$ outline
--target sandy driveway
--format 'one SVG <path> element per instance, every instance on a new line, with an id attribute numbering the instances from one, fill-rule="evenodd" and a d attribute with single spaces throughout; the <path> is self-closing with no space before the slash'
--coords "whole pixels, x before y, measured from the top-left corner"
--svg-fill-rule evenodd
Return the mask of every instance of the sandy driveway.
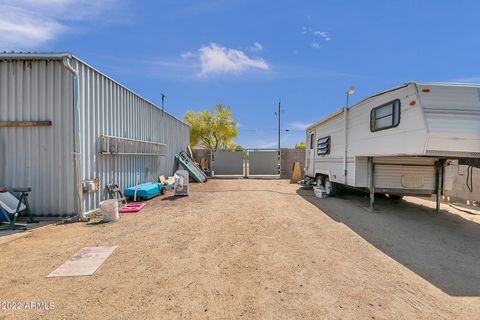
<path id="1" fill-rule="evenodd" d="M 117 223 L 88 227 L 81 223 L 47 227 L 0 246 L 0 301 L 45 301 L 54 303 L 54 309 L 46 311 L 30 310 L 0 311 L 0 319 L 190 319 L 480 319 L 480 217 L 444 212 L 437 216 L 429 208 L 404 201 L 391 202 L 381 198 L 378 203 L 381 212 L 372 214 L 360 208 L 367 203 L 361 195 L 347 194 L 343 198 L 317 199 L 312 196 L 312 191 L 298 190 L 297 186 L 276 180 L 212 180 L 204 185 L 194 184 L 190 197 L 178 198 L 166 196 L 150 201 L 142 214 L 130 214 Z M 84 246 L 120 246 L 92 277 L 48 278 L 44 277 Z"/>

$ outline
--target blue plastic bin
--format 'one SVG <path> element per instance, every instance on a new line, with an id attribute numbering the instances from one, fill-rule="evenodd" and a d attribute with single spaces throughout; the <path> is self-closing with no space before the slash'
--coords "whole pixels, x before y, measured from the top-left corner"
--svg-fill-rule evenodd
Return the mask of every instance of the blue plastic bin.
<path id="1" fill-rule="evenodd" d="M 164 188 L 163 184 L 159 183 L 144 183 L 146 184 L 141 184 L 137 186 L 137 197 L 144 199 L 150 199 L 161 194 L 161 190 Z M 125 189 L 125 196 L 127 197 L 131 197 L 133 198 L 135 194 L 135 186 L 128 188 Z"/>

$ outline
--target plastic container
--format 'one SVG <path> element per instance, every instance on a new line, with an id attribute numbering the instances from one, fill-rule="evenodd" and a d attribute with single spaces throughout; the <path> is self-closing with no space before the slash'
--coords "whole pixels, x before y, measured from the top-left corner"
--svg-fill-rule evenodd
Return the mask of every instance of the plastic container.
<path id="1" fill-rule="evenodd" d="M 325 189 L 322 187 L 313 187 L 314 191 L 315 197 L 320 198 L 326 198 L 327 196 Z"/>
<path id="2" fill-rule="evenodd" d="M 15 196 L 8 192 L 2 192 L 4 193 L 0 193 L 0 205 L 4 210 L 10 214 L 12 214 L 16 213 L 19 201 Z M 19 211 L 22 211 L 26 209 L 25 205 L 22 203 Z"/>
<path id="3" fill-rule="evenodd" d="M 108 200 L 107 200 L 100 202 L 100 207 L 102 211 L 103 218 L 102 220 L 106 222 L 113 221 L 118 221 L 119 219 L 119 211 L 118 200 L 112 199 Z"/>
<path id="4" fill-rule="evenodd" d="M 136 197 L 139 198 L 146 200 L 150 199 L 161 194 L 163 187 L 164 187 L 162 183 L 144 183 L 146 184 L 141 184 L 125 189 L 125 196 L 133 198 L 135 197 L 135 191 L 136 193 Z"/>
<path id="5" fill-rule="evenodd" d="M 136 203 L 130 203 L 126 205 L 122 208 L 120 209 L 120 213 L 133 213 L 138 212 L 143 209 L 143 207 L 147 204 L 143 202 L 138 202 Z"/>
<path id="6" fill-rule="evenodd" d="M 174 185 L 174 195 L 188 195 L 189 191 L 189 175 L 188 171 L 184 170 L 177 170 L 174 175 L 175 184 Z"/>
<path id="7" fill-rule="evenodd" d="M 5 211 L 1 206 L 0 209 L 0 222 L 5 222 L 9 223 L 11 221 L 12 215 L 11 215 Z"/>

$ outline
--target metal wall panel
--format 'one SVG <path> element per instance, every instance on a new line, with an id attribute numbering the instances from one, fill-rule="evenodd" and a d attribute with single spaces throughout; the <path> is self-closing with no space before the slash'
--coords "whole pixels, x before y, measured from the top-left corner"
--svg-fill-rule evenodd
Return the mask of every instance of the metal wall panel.
<path id="1" fill-rule="evenodd" d="M 249 158 L 249 172 L 248 170 L 249 175 L 275 175 L 279 174 L 279 166 L 278 151 L 250 151 L 248 156 Z"/>
<path id="2" fill-rule="evenodd" d="M 215 151 L 213 155 L 214 163 L 214 173 L 216 176 L 221 175 L 244 175 L 243 152 L 233 152 Z"/>
<path id="3" fill-rule="evenodd" d="M 423 157 L 374 157 L 375 169 L 375 186 L 379 188 L 391 188 L 406 189 L 402 184 L 402 175 L 420 175 L 424 176 L 424 185 L 417 189 L 426 190 L 431 190 L 435 189 L 435 163 L 438 159 L 437 158 Z M 368 162 L 367 157 L 355 157 L 355 187 L 368 187 Z"/>
<path id="4" fill-rule="evenodd" d="M 0 121 L 34 121 L 47 120 L 52 121 L 52 127 L 34 127 L 0 128 L 0 185 L 5 186 L 10 190 L 14 187 L 33 187 L 29 199 L 33 213 L 37 215 L 63 215 L 75 213 L 74 188 L 73 143 L 73 80 L 71 75 L 59 61 L 14 61 L 0 61 Z"/>
<path id="5" fill-rule="evenodd" d="M 398 156 L 396 157 L 375 157 L 374 159 L 374 163 L 377 164 L 396 164 L 426 166 L 435 166 L 435 162 L 439 159 L 428 157 L 403 156 Z"/>
<path id="6" fill-rule="evenodd" d="M 436 174 L 435 167 L 410 166 L 396 165 L 381 165 L 375 164 L 375 188 L 409 189 L 433 191 L 435 190 L 436 182 Z M 417 186 L 409 188 L 402 183 L 402 178 L 407 175 L 421 177 L 423 182 Z"/>
<path id="7" fill-rule="evenodd" d="M 426 154 L 443 156 L 455 158 L 459 156 L 472 157 L 478 157 L 480 148 L 480 86 L 476 85 L 464 85 L 418 84 L 421 104 L 425 114 L 426 121 L 428 128 L 428 138 L 426 146 Z"/>
<path id="8" fill-rule="evenodd" d="M 374 158 L 375 168 L 375 188 L 409 189 L 402 184 L 402 177 L 407 176 L 405 175 L 422 177 L 423 182 L 422 185 L 411 189 L 432 191 L 435 190 L 436 182 L 435 158 L 421 157 L 381 157 L 377 158 Z"/>
<path id="9" fill-rule="evenodd" d="M 470 169 L 467 165 L 459 165 L 458 161 L 454 161 L 452 165 L 446 167 L 445 174 L 445 185 L 446 195 L 451 197 L 453 201 L 462 200 L 479 201 L 480 197 L 480 168 L 476 168 L 474 167 Z M 470 191 L 468 185 L 471 183 L 468 182 L 472 182 Z M 467 171 L 472 170 L 469 172 Z"/>
<path id="10" fill-rule="evenodd" d="M 461 86 L 447 85 L 418 84 L 421 97 L 422 106 L 425 113 L 429 131 L 434 132 L 464 133 L 480 135 L 480 126 L 478 125 L 480 121 L 480 86 Z M 431 91 L 424 93 L 424 89 Z"/>
<path id="11" fill-rule="evenodd" d="M 187 148 L 189 141 L 189 129 L 187 125 L 121 85 L 81 61 L 76 60 L 78 67 L 80 88 L 79 92 L 80 104 L 82 179 L 100 178 L 100 192 L 84 193 L 84 211 L 89 212 L 99 208 L 99 202 L 106 198 L 105 185 L 112 182 L 117 183 L 122 189 L 135 185 L 135 175 L 140 172 L 140 182 L 144 183 L 158 178 L 159 175 L 172 175 L 176 168 L 174 156 Z M 100 155 L 99 136 L 103 134 L 167 144 L 167 156 Z"/>

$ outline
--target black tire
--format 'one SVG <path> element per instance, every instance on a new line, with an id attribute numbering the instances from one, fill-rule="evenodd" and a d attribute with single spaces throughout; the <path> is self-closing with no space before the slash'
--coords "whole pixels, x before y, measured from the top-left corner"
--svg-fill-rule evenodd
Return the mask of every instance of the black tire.
<path id="1" fill-rule="evenodd" d="M 314 185 L 318 186 L 316 187 L 323 186 L 323 180 L 321 175 L 318 175 L 315 180 L 316 182 L 316 184 Z"/>
<path id="2" fill-rule="evenodd" d="M 338 183 L 332 182 L 330 181 L 329 177 L 325 177 L 324 182 L 323 180 L 323 185 L 325 189 L 326 193 L 329 197 L 335 197 L 339 192 L 339 187 Z"/>

